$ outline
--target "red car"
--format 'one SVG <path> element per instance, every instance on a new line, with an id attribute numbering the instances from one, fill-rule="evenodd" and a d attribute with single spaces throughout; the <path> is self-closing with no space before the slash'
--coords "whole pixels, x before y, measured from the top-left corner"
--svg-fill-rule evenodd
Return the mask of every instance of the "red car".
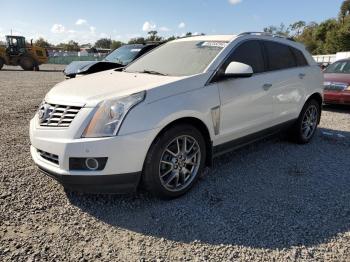
<path id="1" fill-rule="evenodd" d="M 324 103 L 327 104 L 346 104 L 350 105 L 350 59 L 345 60 L 340 60 L 330 65 L 324 72 Z"/>

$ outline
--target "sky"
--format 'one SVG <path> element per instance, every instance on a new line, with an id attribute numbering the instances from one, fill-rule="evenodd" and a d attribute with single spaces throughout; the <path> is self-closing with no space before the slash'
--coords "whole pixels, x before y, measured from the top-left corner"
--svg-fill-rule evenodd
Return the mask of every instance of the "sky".
<path id="1" fill-rule="evenodd" d="M 271 25 L 290 24 L 299 20 L 320 22 L 329 18 L 337 17 L 342 0 L 294 0 L 290 1 L 282 0 L 176 0 L 91 0 L 87 1 L 75 0 L 62 0 L 58 1 L 42 0 L 30 1 L 18 0 L 14 1 L 6 0 L 0 0 L 1 7 L 0 40 L 12 31 L 15 35 L 23 35 L 28 39 L 35 39 L 42 37 L 54 44 L 71 40 L 77 41 L 81 44 L 94 43 L 97 39 L 106 37 L 121 41 L 125 41 L 135 37 L 146 36 L 148 31 L 155 30 L 164 38 L 172 35 L 181 36 L 187 32 L 211 34 L 232 34 L 247 31 L 262 31 L 264 27 Z"/>

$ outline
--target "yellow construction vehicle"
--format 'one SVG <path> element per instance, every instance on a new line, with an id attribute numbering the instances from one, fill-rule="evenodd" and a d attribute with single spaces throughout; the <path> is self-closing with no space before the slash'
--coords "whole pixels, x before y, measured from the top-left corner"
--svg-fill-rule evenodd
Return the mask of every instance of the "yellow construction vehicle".
<path id="1" fill-rule="evenodd" d="M 6 47 L 0 47 L 0 71 L 4 65 L 21 66 L 25 70 L 39 70 L 39 65 L 44 64 L 42 63 L 47 63 L 48 59 L 48 53 L 46 49 L 41 47 L 35 46 L 31 43 L 32 44 L 26 44 L 25 37 L 21 36 L 17 36 L 7 35 L 6 38 Z"/>

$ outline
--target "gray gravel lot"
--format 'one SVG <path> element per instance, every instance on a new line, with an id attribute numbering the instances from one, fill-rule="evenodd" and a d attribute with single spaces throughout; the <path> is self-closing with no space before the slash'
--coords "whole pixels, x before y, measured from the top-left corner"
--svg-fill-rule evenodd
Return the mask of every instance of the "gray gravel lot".
<path id="1" fill-rule="evenodd" d="M 61 66 L 45 65 L 40 72 L 26 72 L 7 67 L 0 72 L 0 153 L 0 261 L 143 261 L 168 261 L 172 260 L 221 261 L 350 261 L 350 107 L 325 107 L 319 131 L 310 145 L 303 146 L 292 144 L 279 137 L 254 144 L 216 159 L 213 166 L 190 193 L 179 199 L 171 201 L 161 201 L 150 196 L 145 192 L 124 196 L 99 196 L 65 192 L 63 188 L 54 181 L 38 172 L 31 159 L 29 149 L 28 125 L 44 95 L 54 84 L 64 79 Z"/>

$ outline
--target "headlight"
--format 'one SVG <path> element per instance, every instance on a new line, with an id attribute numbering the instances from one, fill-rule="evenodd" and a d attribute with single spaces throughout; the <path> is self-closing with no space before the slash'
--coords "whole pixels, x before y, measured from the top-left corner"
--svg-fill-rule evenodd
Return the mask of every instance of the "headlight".
<path id="1" fill-rule="evenodd" d="M 324 82 L 324 88 L 325 90 L 336 91 L 349 91 L 350 89 L 350 87 L 348 83 L 338 82 Z"/>
<path id="2" fill-rule="evenodd" d="M 99 137 L 106 137 L 113 136 L 117 134 L 119 130 L 123 120 L 131 108 L 144 100 L 145 96 L 145 91 L 128 96 L 116 99 L 105 100 L 99 104 L 95 113 L 89 124 L 85 130 L 82 136 L 86 138 Z"/>

